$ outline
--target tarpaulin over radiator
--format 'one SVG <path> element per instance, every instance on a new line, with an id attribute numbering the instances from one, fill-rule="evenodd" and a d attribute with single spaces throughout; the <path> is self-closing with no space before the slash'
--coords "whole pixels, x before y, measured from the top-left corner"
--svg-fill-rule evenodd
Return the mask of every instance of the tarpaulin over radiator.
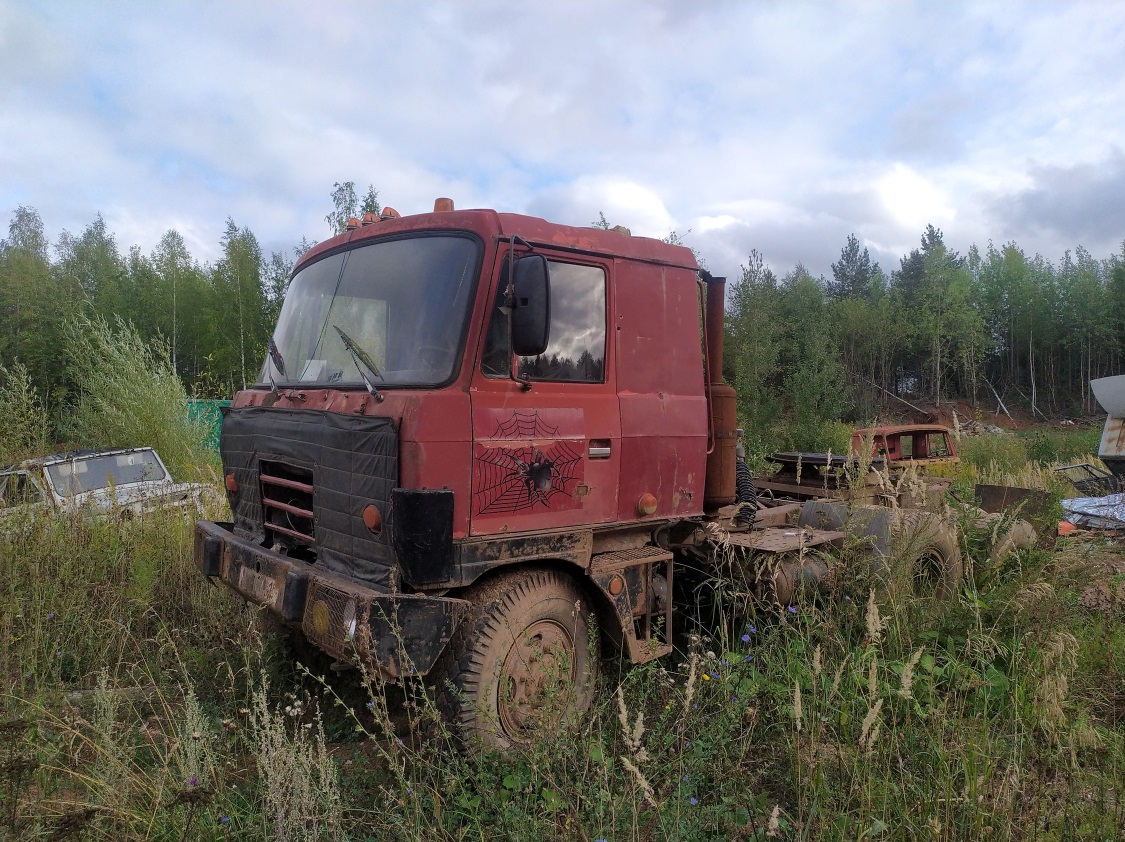
<path id="1" fill-rule="evenodd" d="M 224 410 L 220 448 L 225 472 L 234 472 L 239 490 L 234 512 L 235 532 L 258 542 L 265 541 L 259 467 L 262 461 L 281 463 L 312 474 L 316 563 L 332 571 L 384 589 L 397 587 L 395 556 L 391 540 L 393 529 L 390 492 L 398 483 L 398 435 L 392 419 L 288 408 L 246 407 Z M 375 536 L 363 523 L 362 510 L 373 503 L 385 519 L 380 534 Z"/>

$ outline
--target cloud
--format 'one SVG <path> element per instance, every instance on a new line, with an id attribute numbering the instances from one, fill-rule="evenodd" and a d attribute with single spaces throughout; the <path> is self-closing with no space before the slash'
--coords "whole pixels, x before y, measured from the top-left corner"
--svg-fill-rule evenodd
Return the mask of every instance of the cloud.
<path id="1" fill-rule="evenodd" d="M 383 3 L 333 7 L 302 3 L 200 2 L 133 6 L 0 3 L 0 216 L 23 204 L 39 209 L 52 239 L 64 228 L 80 232 L 100 210 L 124 250 L 135 242 L 148 252 L 169 227 L 182 231 L 195 257 L 215 260 L 227 216 L 254 231 L 267 252 L 326 235 L 332 183 L 351 179 L 403 213 L 428 210 L 436 196 L 452 196 L 459 207 L 492 207 L 584 226 L 605 215 L 641 235 L 685 234 L 716 273 L 733 276 L 753 247 L 782 275 L 800 259 L 813 274 L 826 274 L 852 232 L 887 269 L 916 244 L 926 223 L 942 227 L 952 248 L 1012 237 L 1028 250 L 1056 254 L 1079 237 L 1096 253 L 1125 237 L 1119 203 L 1125 102 L 1125 4 L 1024 4 L 1017 15 L 1006 4 L 649 2 L 532 4 L 483 2 Z"/>
<path id="2" fill-rule="evenodd" d="M 1032 166 L 1029 170 L 1031 186 L 1016 192 L 994 197 L 989 204 L 993 224 L 1003 237 L 1030 234 L 1036 244 L 1035 248 L 1042 251 L 1043 244 L 1049 244 L 1048 257 L 1060 256 L 1064 249 L 1082 245 L 1095 253 L 1115 252 L 1125 238 L 1125 152 L 1115 149 L 1101 161 L 1067 166 Z"/>

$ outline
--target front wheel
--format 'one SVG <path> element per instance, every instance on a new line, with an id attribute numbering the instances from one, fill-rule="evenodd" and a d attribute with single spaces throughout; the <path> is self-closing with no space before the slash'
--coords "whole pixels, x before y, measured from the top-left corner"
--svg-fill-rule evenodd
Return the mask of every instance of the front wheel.
<path id="1" fill-rule="evenodd" d="M 479 737 L 485 744 L 499 748 L 529 741 L 537 730 L 586 711 L 594 698 L 598 670 L 596 628 L 586 601 L 574 580 L 554 570 L 508 572 L 487 583 L 471 596 L 473 607 L 454 635 L 434 672 L 438 707 L 466 737 Z"/>

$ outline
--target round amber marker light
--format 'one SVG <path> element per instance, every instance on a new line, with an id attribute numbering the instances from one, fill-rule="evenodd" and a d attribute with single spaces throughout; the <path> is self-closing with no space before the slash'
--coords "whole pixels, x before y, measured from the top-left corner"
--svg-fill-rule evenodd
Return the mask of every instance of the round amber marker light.
<path id="1" fill-rule="evenodd" d="M 624 584 L 623 579 L 616 574 L 611 580 L 609 584 L 609 590 L 612 595 L 616 596 L 622 591 Z"/>
<path id="2" fill-rule="evenodd" d="M 231 473 L 226 474 L 224 483 L 227 491 L 231 493 L 237 493 L 238 489 L 238 485 L 234 474 Z"/>
<path id="3" fill-rule="evenodd" d="M 363 509 L 362 517 L 364 525 L 373 533 L 378 534 L 381 532 L 382 524 L 382 515 L 374 504 L 370 504 Z"/>
<path id="4" fill-rule="evenodd" d="M 646 492 L 639 497 L 636 506 L 638 514 L 642 516 L 650 516 L 656 513 L 657 507 L 657 499 L 653 494 Z"/>

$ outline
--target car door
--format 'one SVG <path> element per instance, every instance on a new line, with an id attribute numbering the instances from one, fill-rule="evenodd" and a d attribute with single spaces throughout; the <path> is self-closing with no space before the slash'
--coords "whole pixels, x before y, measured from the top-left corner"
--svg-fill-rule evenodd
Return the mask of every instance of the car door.
<path id="1" fill-rule="evenodd" d="M 489 319 L 481 343 L 471 394 L 473 429 L 473 482 L 469 532 L 475 535 L 531 531 L 611 521 L 616 513 L 620 426 L 611 350 L 609 263 L 547 253 L 550 278 L 550 330 L 547 350 L 536 357 L 511 358 L 507 316 L 504 309 L 506 281 L 498 267 L 494 274 Z M 511 379 L 513 364 L 530 389 Z"/>

